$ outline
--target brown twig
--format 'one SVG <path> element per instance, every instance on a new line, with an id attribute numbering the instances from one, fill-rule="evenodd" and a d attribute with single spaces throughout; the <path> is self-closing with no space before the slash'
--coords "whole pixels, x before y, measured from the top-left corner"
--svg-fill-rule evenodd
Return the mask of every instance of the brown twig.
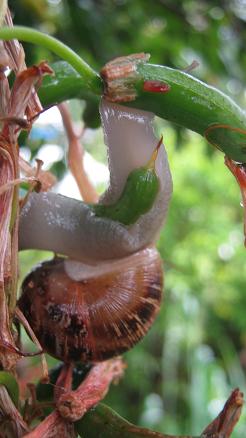
<path id="1" fill-rule="evenodd" d="M 225 157 L 225 163 L 226 165 L 234 176 L 240 188 L 241 192 L 244 211 L 244 225 L 245 247 L 246 245 L 246 165 L 244 164 L 238 164 L 236 163 L 232 160 L 227 157 Z"/>
<path id="2" fill-rule="evenodd" d="M 57 411 L 53 411 L 50 415 L 43 420 L 35 429 L 26 435 L 25 434 L 25 438 L 58 438 L 56 437 L 63 438 L 75 438 L 74 428 L 73 424 L 65 420 L 61 417 Z"/>
<path id="3" fill-rule="evenodd" d="M 223 409 L 214 421 L 209 425 L 206 428 L 203 432 L 201 438 L 229 438 L 234 428 L 240 417 L 244 401 L 243 398 L 243 393 L 237 388 L 233 390 L 230 396 L 226 402 Z"/>
<path id="4" fill-rule="evenodd" d="M 75 391 L 71 391 L 73 365 L 64 365 L 55 385 L 55 398 L 57 402 L 57 410 L 54 411 L 47 417 L 32 431 L 24 436 L 27 438 L 55 438 L 59 436 L 63 438 L 73 438 L 75 435 L 72 423 L 83 416 L 85 412 L 100 401 L 104 397 L 108 390 L 110 383 L 120 378 L 123 372 L 124 366 L 120 358 L 116 358 L 99 364 L 94 366 L 80 386 Z M 32 398 L 35 399 L 35 394 Z"/>
<path id="5" fill-rule="evenodd" d="M 74 368 L 72 364 L 64 364 L 62 369 L 56 382 L 56 384 L 54 390 L 54 398 L 56 402 L 59 400 L 62 395 L 71 391 L 72 383 L 72 378 L 73 368 Z"/>
<path id="6" fill-rule="evenodd" d="M 26 161 L 20 156 L 19 157 L 19 163 L 20 169 L 27 177 L 31 177 L 38 178 L 39 181 L 41 185 L 40 191 L 45 192 L 49 190 L 54 186 L 56 182 L 56 178 L 51 172 L 42 170 L 39 164 L 41 162 L 42 164 L 42 160 L 36 160 L 36 161 L 38 165 L 35 167 L 33 167 Z"/>
<path id="7" fill-rule="evenodd" d="M 15 315 L 25 328 L 27 332 L 36 346 L 38 347 L 40 351 L 39 350 L 38 354 L 41 354 L 41 358 L 43 373 L 43 380 L 47 382 L 49 381 L 48 372 L 48 367 L 46 359 L 41 345 L 38 340 L 36 336 L 25 317 L 21 311 L 17 306 L 15 310 Z"/>
<path id="8" fill-rule="evenodd" d="M 17 178 L 13 180 L 8 182 L 2 186 L 0 188 L 0 195 L 1 195 L 5 192 L 13 188 L 13 187 L 21 184 L 24 183 L 30 184 L 32 186 L 38 183 L 39 180 L 35 177 L 26 177 L 22 178 Z"/>
<path id="9" fill-rule="evenodd" d="M 195 69 L 199 66 L 199 62 L 197 60 L 193 60 L 188 66 L 183 69 L 184 72 L 189 73 Z"/>
<path id="10" fill-rule="evenodd" d="M 67 393 L 62 394 L 57 403 L 57 409 L 62 417 L 70 421 L 76 421 L 82 417 L 86 412 L 104 398 L 109 388 L 111 382 L 119 379 L 122 375 L 125 367 L 121 359 L 122 358 L 116 358 L 95 365 L 91 370 L 82 383 L 75 391 L 71 391 Z"/>
<path id="11" fill-rule="evenodd" d="M 4 433 L 4 437 L 20 438 L 28 431 L 28 427 L 11 399 L 5 386 L 0 385 L 0 432 Z"/>
<path id="12" fill-rule="evenodd" d="M 85 171 L 84 164 L 84 151 L 81 144 L 80 140 L 80 136 L 76 134 L 71 117 L 68 106 L 64 101 L 63 103 L 59 104 L 58 108 L 62 117 L 63 122 L 66 132 L 68 140 L 68 164 L 71 171 L 75 179 L 82 197 L 85 202 L 94 203 L 98 201 L 98 195 L 96 191 L 88 177 Z"/>

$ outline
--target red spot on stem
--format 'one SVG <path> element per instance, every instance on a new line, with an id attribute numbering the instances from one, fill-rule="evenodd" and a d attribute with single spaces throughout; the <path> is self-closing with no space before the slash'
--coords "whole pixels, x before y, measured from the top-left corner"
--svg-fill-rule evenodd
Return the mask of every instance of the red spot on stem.
<path id="1" fill-rule="evenodd" d="M 171 87 L 166 83 L 164 82 L 158 81 L 154 81 L 146 80 L 148 81 L 144 81 L 143 88 L 144 91 L 158 93 L 164 93 L 169 92 Z"/>

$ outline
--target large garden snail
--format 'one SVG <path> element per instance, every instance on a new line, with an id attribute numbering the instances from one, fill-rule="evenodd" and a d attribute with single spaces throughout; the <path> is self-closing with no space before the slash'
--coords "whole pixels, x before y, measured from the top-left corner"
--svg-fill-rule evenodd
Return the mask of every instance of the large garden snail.
<path id="1" fill-rule="evenodd" d="M 108 151 L 110 174 L 110 185 L 97 207 L 52 193 L 31 195 L 21 214 L 20 221 L 20 249 L 33 248 L 48 249 L 72 259 L 58 257 L 37 267 L 24 281 L 19 305 L 44 349 L 54 356 L 65 361 L 77 361 L 90 362 L 104 360 L 126 351 L 145 335 L 159 310 L 162 286 L 162 269 L 160 257 L 153 245 L 165 218 L 172 189 L 171 177 L 164 147 L 157 149 L 157 141 L 153 132 L 152 122 L 154 114 L 123 107 L 102 100 L 100 111 Z M 143 168 L 145 173 L 151 174 L 153 188 L 147 196 L 151 198 L 144 208 L 139 205 L 139 215 L 133 204 L 139 202 L 135 197 L 142 193 L 142 184 L 146 184 L 141 175 Z M 131 184 L 135 169 L 141 169 L 135 176 L 139 185 L 133 199 L 128 199 L 127 185 Z M 118 216 L 117 209 L 127 210 Z M 121 217 L 128 217 L 124 222 Z"/>

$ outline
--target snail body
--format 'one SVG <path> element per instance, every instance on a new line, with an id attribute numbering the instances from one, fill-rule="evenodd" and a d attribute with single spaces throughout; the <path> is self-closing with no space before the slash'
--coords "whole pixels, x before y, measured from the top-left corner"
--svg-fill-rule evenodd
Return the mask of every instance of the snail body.
<path id="1" fill-rule="evenodd" d="M 123 259 L 111 262 L 104 262 L 104 266 L 92 266 L 80 264 L 80 274 L 82 279 L 78 281 L 70 271 L 63 258 L 57 258 L 43 263 L 27 276 L 22 286 L 22 294 L 19 302 L 19 306 L 34 331 L 45 351 L 53 356 L 66 362 L 80 361 L 84 363 L 102 361 L 126 351 L 138 342 L 146 333 L 152 324 L 159 310 L 162 292 L 162 262 L 156 249 L 152 247 L 145 249 Z"/>
<path id="2" fill-rule="evenodd" d="M 110 183 L 106 192 L 100 200 L 98 207 L 92 208 L 86 203 L 51 192 L 45 193 L 32 193 L 20 215 L 19 249 L 37 249 L 50 250 L 80 261 L 91 261 L 125 257 L 142 249 L 154 242 L 165 219 L 172 190 L 172 182 L 167 157 L 164 146 L 160 147 L 155 163 L 155 172 L 158 183 L 158 189 L 151 194 L 151 201 L 142 215 L 142 204 L 138 206 L 132 217 L 131 212 L 137 202 L 133 195 L 127 197 L 127 202 L 120 203 L 120 215 L 131 219 L 125 225 L 113 217 L 109 217 L 101 211 L 109 210 L 109 206 L 115 205 L 120 198 L 126 186 L 129 175 L 137 169 L 143 169 L 149 161 L 157 144 L 157 140 L 154 135 L 152 123 L 154 114 L 102 101 L 100 111 L 105 140 L 107 146 L 110 175 Z M 140 193 L 143 185 L 138 173 L 137 183 Z M 142 196 L 142 203 L 146 200 L 146 196 Z M 125 209 L 127 214 L 121 215 Z M 145 178 L 144 185 L 146 191 Z"/>

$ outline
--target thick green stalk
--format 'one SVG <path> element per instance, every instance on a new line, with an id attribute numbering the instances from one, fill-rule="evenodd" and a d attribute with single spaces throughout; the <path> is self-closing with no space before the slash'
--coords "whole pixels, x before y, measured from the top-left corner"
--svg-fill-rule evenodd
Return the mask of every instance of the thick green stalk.
<path id="1" fill-rule="evenodd" d="M 136 100 L 123 104 L 153 112 L 160 117 L 192 130 L 205 137 L 229 157 L 238 162 L 246 162 L 246 113 L 227 96 L 218 90 L 181 71 L 162 66 L 149 64 L 138 64 L 138 78 L 135 83 L 137 94 Z M 55 77 L 45 77 L 39 93 L 43 105 L 47 105 L 64 100 L 74 98 L 81 98 L 98 105 L 99 97 L 83 88 L 82 80 L 77 72 L 65 62 L 58 62 L 52 65 L 55 72 Z M 160 81 L 169 85 L 170 89 L 167 93 L 153 93 L 142 90 L 144 82 L 149 80 Z"/>
<path id="2" fill-rule="evenodd" d="M 194 131 L 204 136 L 211 142 L 224 152 L 228 157 L 240 162 L 246 162 L 246 113 L 227 96 L 218 90 L 212 87 L 184 72 L 163 66 L 147 64 L 138 64 L 138 72 L 143 81 L 150 80 L 162 81 L 169 85 L 170 91 L 166 93 L 150 93 L 142 91 L 141 86 L 141 81 L 138 85 L 138 98 L 134 101 L 133 106 L 152 111 L 157 115 Z M 212 125 L 224 125 L 224 128 L 220 127 L 207 131 Z M 237 128 L 244 131 L 244 134 L 232 129 Z"/>
<path id="3" fill-rule="evenodd" d="M 0 39 L 5 40 L 17 39 L 23 41 L 36 44 L 46 48 L 68 62 L 79 74 L 83 82 L 83 86 L 86 90 L 90 90 L 97 94 L 101 94 L 102 90 L 102 84 L 99 76 L 89 65 L 70 48 L 55 38 L 34 29 L 22 26 L 15 26 L 13 27 L 4 27 L 0 29 Z"/>

